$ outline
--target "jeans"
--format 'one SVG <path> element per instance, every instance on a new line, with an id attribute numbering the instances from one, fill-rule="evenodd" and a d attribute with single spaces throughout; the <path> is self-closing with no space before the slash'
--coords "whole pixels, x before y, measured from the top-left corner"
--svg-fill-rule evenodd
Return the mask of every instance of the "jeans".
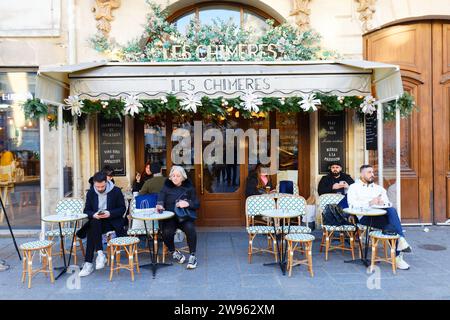
<path id="1" fill-rule="evenodd" d="M 366 216 L 361 218 L 359 222 L 364 225 L 370 225 L 375 228 L 382 229 L 389 224 L 393 226 L 397 234 L 404 238 L 404 236 L 400 220 L 398 216 L 397 212 L 395 208 L 386 208 L 387 213 L 385 215 L 372 217 L 368 217 Z M 399 253 L 397 250 L 397 256 Z"/>
<path id="2" fill-rule="evenodd" d="M 161 225 L 163 240 L 165 244 L 168 248 L 170 253 L 175 251 L 174 236 L 177 228 L 181 229 L 186 235 L 187 241 L 189 247 L 190 253 L 195 253 L 196 249 L 197 240 L 197 236 L 194 221 L 192 220 L 187 220 L 180 223 L 176 216 L 172 218 L 161 222 Z"/>
<path id="3" fill-rule="evenodd" d="M 103 250 L 102 238 L 102 234 L 104 234 L 109 231 L 113 231 L 114 229 L 111 223 L 106 219 L 96 219 L 94 218 L 89 220 L 89 226 L 87 230 L 87 236 L 86 253 L 85 262 L 92 263 L 95 252 L 99 250 Z"/>

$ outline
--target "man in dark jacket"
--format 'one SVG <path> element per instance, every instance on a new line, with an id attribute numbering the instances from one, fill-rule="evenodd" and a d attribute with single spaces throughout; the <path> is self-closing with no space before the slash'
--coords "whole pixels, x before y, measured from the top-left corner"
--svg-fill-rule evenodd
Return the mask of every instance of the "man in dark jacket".
<path id="1" fill-rule="evenodd" d="M 338 193 L 345 194 L 348 189 L 349 185 L 353 184 L 354 180 L 348 175 L 342 172 L 342 166 L 339 162 L 331 163 L 329 167 L 330 171 L 327 175 L 322 177 L 319 183 L 318 187 L 318 191 L 319 195 L 330 193 Z"/>
<path id="2" fill-rule="evenodd" d="M 83 239 L 86 234 L 87 239 L 85 263 L 79 276 L 86 276 L 92 273 L 94 268 L 92 263 L 95 251 L 97 250 L 96 269 L 100 269 L 104 268 L 106 262 L 106 258 L 103 252 L 102 235 L 110 231 L 115 231 L 117 236 L 121 236 L 125 235 L 124 226 L 124 221 L 123 216 L 126 210 L 124 197 L 120 189 L 108 180 L 105 172 L 98 172 L 93 177 L 93 187 L 87 193 L 84 213 L 88 215 L 89 221 L 77 232 L 77 236 Z"/>

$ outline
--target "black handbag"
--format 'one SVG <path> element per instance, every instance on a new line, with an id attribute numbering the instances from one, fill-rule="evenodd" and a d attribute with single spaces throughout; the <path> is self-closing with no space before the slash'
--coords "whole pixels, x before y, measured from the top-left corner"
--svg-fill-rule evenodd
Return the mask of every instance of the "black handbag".
<path id="1" fill-rule="evenodd" d="M 342 208 L 338 205 L 334 204 L 327 204 L 323 212 L 323 224 L 325 225 L 338 226 L 349 225 L 353 225 L 347 219 L 344 215 Z"/>
<path id="2" fill-rule="evenodd" d="M 197 214 L 195 210 L 187 208 L 180 208 L 175 206 L 174 209 L 174 210 L 179 222 L 181 223 L 188 220 L 194 220 L 197 218 Z M 180 200 L 181 197 L 186 194 L 186 191 L 182 192 L 184 193 L 181 193 L 177 200 Z"/>

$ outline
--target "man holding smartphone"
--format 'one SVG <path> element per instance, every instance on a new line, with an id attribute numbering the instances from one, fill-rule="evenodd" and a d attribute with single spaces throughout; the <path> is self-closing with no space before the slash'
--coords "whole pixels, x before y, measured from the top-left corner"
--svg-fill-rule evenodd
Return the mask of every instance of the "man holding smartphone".
<path id="1" fill-rule="evenodd" d="M 318 191 L 319 195 L 330 193 L 337 193 L 346 194 L 347 191 L 350 185 L 354 183 L 354 180 L 347 174 L 342 171 L 342 165 L 338 162 L 332 162 L 329 167 L 330 172 L 325 176 L 322 177 L 319 183 L 318 187 Z"/>
<path id="2" fill-rule="evenodd" d="M 125 236 L 124 225 L 124 221 L 123 216 L 126 210 L 124 197 L 120 189 L 108 180 L 105 172 L 98 172 L 93 177 L 93 187 L 87 193 L 84 213 L 88 215 L 89 221 L 76 233 L 80 238 L 84 238 L 84 235 L 87 235 L 86 255 L 84 264 L 79 276 L 82 277 L 87 276 L 94 271 L 93 261 L 94 253 L 97 252 L 97 256 L 95 269 L 100 269 L 104 268 L 107 259 L 103 252 L 102 235 L 110 231 L 115 231 L 117 236 Z"/>

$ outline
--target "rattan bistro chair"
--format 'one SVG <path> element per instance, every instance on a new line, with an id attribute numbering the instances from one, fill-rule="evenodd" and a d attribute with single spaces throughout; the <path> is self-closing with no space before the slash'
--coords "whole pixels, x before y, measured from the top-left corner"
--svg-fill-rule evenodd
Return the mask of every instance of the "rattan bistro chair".
<path id="1" fill-rule="evenodd" d="M 329 225 L 325 225 L 322 223 L 322 227 L 323 233 L 320 248 L 320 253 L 325 247 L 325 260 L 328 260 L 328 253 L 333 250 L 340 249 L 343 253 L 346 251 L 350 251 L 352 255 L 352 259 L 355 259 L 354 253 L 355 243 L 355 239 L 356 227 L 352 225 L 338 226 Z M 319 209 L 319 213 L 322 217 L 322 221 L 323 223 L 323 212 L 327 204 L 338 204 L 342 200 L 344 196 L 340 194 L 330 193 L 328 194 L 324 194 L 319 197 L 319 201 L 318 205 Z M 348 248 L 345 244 L 345 239 L 346 235 L 349 239 L 350 245 Z M 339 240 L 339 245 L 332 245 L 333 240 Z"/>
<path id="2" fill-rule="evenodd" d="M 274 235 L 274 228 L 268 224 L 266 225 L 255 225 L 255 217 L 261 215 L 261 212 L 265 210 L 276 209 L 276 204 L 274 199 L 269 197 L 258 195 L 252 195 L 254 196 L 249 196 L 246 200 L 245 212 L 246 216 L 246 229 L 249 236 L 248 251 L 248 262 L 251 263 L 252 257 L 253 252 L 268 252 L 274 254 L 275 259 L 277 262 L 277 252 L 276 243 Z M 257 235 L 263 235 L 267 236 L 269 240 L 269 244 L 268 248 L 256 248 L 252 245 L 254 240 Z"/>
<path id="3" fill-rule="evenodd" d="M 307 204 L 305 199 L 301 196 L 295 195 L 284 195 L 277 199 L 277 208 L 279 209 L 292 210 L 300 212 L 300 215 L 297 220 L 297 225 L 290 225 L 290 221 L 285 228 L 284 233 L 287 233 L 289 230 L 289 233 L 309 233 L 312 231 L 309 227 L 301 225 L 301 221 L 302 217 L 306 215 L 306 208 Z M 283 228 L 280 225 L 279 228 Z"/>
<path id="4" fill-rule="evenodd" d="M 55 212 L 59 215 L 64 213 L 69 212 L 77 214 L 82 214 L 84 209 L 84 203 L 83 199 L 79 198 L 64 198 L 59 200 L 56 206 Z M 78 221 L 74 222 L 68 222 L 63 224 L 61 229 L 64 240 L 68 240 L 71 242 L 73 237 L 74 227 L 78 228 Z M 60 232 L 59 227 L 57 223 L 51 223 L 51 229 L 45 232 L 45 237 L 52 241 L 56 238 L 60 236 Z M 84 258 L 85 252 L 82 240 L 75 235 L 73 246 L 72 254 L 74 258 L 74 264 L 77 264 L 77 242 Z M 62 248 L 60 248 L 60 251 L 53 254 L 62 256 Z"/>

